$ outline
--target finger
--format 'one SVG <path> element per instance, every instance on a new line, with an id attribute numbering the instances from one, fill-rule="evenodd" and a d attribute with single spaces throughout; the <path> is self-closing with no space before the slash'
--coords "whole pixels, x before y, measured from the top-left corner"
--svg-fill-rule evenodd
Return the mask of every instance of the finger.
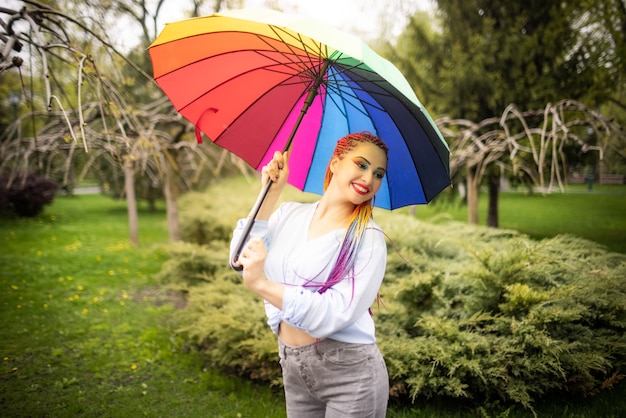
<path id="1" fill-rule="evenodd" d="M 285 151 L 281 156 L 282 165 L 281 168 L 285 168 L 288 166 L 289 152 L 290 151 Z"/>
<path id="2" fill-rule="evenodd" d="M 253 252 L 257 251 L 262 248 L 264 248 L 264 243 L 262 242 L 264 241 L 259 238 L 251 238 L 248 244 L 248 247 L 249 251 Z"/>
<path id="3" fill-rule="evenodd" d="M 279 153 L 278 154 L 276 158 L 276 162 L 278 163 L 278 169 L 281 170 L 285 167 L 285 159 L 283 155 Z"/>
<path id="4" fill-rule="evenodd" d="M 260 241 L 255 241 L 250 243 L 249 250 L 249 256 L 255 260 L 259 260 L 264 259 L 266 255 L 266 251 L 265 246 L 263 242 L 259 240 Z"/>
<path id="5" fill-rule="evenodd" d="M 270 162 L 262 168 L 261 172 L 263 177 L 262 178 L 264 184 L 267 180 L 275 181 L 276 177 L 276 173 L 275 175 L 276 170 L 272 167 L 272 162 Z"/>
<path id="6" fill-rule="evenodd" d="M 283 156 L 279 151 L 275 151 L 273 158 L 273 162 L 274 160 L 276 162 L 276 166 L 278 169 L 282 169 L 283 165 Z"/>

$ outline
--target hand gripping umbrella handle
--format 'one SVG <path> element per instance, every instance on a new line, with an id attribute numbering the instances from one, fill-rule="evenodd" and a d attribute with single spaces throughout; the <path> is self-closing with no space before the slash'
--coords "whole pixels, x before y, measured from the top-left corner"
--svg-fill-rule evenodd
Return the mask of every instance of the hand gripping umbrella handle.
<path id="1" fill-rule="evenodd" d="M 246 243 L 262 204 L 268 193 L 273 183 L 274 182 L 270 179 L 261 190 L 251 211 L 235 249 L 233 256 L 230 262 L 230 266 L 237 271 L 243 271 L 243 266 L 236 264 L 238 260 L 242 250 Z"/>

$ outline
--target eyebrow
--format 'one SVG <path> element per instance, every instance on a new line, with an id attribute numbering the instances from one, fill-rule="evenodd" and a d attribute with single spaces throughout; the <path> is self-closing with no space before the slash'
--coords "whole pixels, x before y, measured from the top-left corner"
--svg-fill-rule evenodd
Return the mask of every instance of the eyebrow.
<path id="1" fill-rule="evenodd" d="M 360 158 L 367 162 L 367 164 L 371 165 L 371 162 L 366 158 L 362 156 L 357 156 L 357 158 Z M 386 172 L 386 168 L 382 167 L 378 167 L 377 169 Z"/>

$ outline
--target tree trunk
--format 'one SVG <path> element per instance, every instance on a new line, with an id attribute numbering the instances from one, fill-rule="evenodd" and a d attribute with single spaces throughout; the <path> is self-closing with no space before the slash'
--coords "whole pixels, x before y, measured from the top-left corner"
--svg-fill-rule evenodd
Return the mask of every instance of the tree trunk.
<path id="1" fill-rule="evenodd" d="M 487 224 L 488 227 L 498 228 L 499 224 L 498 220 L 499 216 L 498 202 L 499 196 L 499 185 L 500 179 L 499 175 L 493 174 L 488 177 L 488 201 Z"/>
<path id="2" fill-rule="evenodd" d="M 170 162 L 166 169 L 164 189 L 164 195 L 166 203 L 167 221 L 168 224 L 169 238 L 171 242 L 180 241 L 180 230 L 178 208 L 178 204 L 179 188 L 177 178 L 178 174 L 175 167 Z M 173 161 L 176 161 L 174 153 Z"/>
<path id="3" fill-rule="evenodd" d="M 473 168 L 468 167 L 467 172 L 467 194 L 468 216 L 468 223 L 476 225 L 479 223 L 478 206 L 478 193 L 479 189 L 478 185 Z"/>
<path id="4" fill-rule="evenodd" d="M 130 240 L 132 244 L 137 246 L 139 245 L 138 222 L 138 218 L 136 198 L 134 183 L 134 169 L 133 164 L 129 157 L 127 156 L 124 161 L 124 170 L 125 190 L 126 196 L 130 235 Z"/>

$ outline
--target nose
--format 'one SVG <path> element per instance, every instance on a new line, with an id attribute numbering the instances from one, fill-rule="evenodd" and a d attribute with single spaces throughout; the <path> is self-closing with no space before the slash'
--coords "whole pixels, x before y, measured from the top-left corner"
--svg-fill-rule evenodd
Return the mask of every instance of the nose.
<path id="1" fill-rule="evenodd" d="M 373 173 L 371 170 L 366 170 L 368 171 L 363 172 L 362 179 L 368 186 L 371 186 L 373 183 L 374 174 Z"/>

